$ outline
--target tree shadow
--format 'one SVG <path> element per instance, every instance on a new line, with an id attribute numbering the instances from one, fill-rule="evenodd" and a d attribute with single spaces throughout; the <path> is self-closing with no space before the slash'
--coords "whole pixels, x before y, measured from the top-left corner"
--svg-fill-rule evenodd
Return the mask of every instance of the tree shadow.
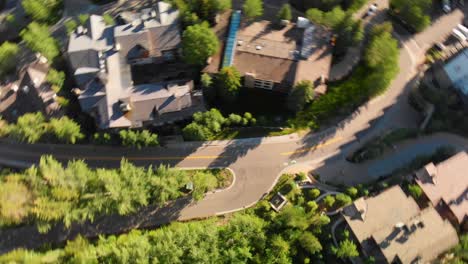
<path id="1" fill-rule="evenodd" d="M 0 255 L 18 248 L 32 249 L 36 249 L 46 244 L 53 245 L 61 245 L 65 242 L 74 239 L 79 235 L 89 239 L 96 238 L 102 235 L 116 235 L 128 232 L 133 229 L 147 229 L 157 227 L 169 223 L 178 219 L 181 211 L 191 202 L 191 197 L 188 196 L 169 203 L 162 207 L 153 205 L 142 208 L 135 213 L 126 216 L 116 215 L 103 216 L 99 218 L 94 222 L 86 221 L 82 223 L 73 223 L 70 228 L 66 228 L 62 223 L 56 225 L 48 232 L 44 234 L 39 233 L 36 226 L 25 226 L 0 230 Z"/>

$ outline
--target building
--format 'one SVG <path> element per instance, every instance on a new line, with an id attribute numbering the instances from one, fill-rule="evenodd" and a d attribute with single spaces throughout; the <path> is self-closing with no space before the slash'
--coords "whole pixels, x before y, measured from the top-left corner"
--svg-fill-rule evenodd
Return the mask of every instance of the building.
<path id="1" fill-rule="evenodd" d="M 468 173 L 464 170 L 468 168 L 468 154 L 465 152 L 461 152 L 456 155 L 436 165 L 430 163 L 415 173 L 415 181 L 421 188 L 424 194 L 436 209 L 445 217 L 449 219 L 455 224 L 462 227 L 463 229 L 468 230 Z"/>
<path id="2" fill-rule="evenodd" d="M 148 124 L 159 125 L 173 122 L 191 117 L 193 113 L 204 110 L 203 98 L 201 92 L 194 91 L 192 76 L 188 65 L 183 64 L 179 57 L 181 42 L 181 36 L 177 11 L 168 4 L 163 2 L 158 2 L 154 9 L 146 9 L 139 13 L 133 15 L 128 23 L 116 26 L 107 26 L 101 16 L 91 15 L 85 27 L 80 27 L 71 35 L 68 50 L 69 61 L 78 87 L 75 91 L 78 97 L 82 110 L 91 114 L 101 129 L 131 127 L 140 127 Z"/>
<path id="3" fill-rule="evenodd" d="M 49 66 L 45 59 L 41 58 L 28 63 L 17 72 L 17 79 L 7 84 L 0 88 L 0 114 L 2 118 L 14 123 L 17 119 L 17 118 L 27 113 L 36 112 L 41 112 L 50 117 L 63 115 L 57 100 L 57 95 L 51 88 L 50 84 L 47 83 L 47 75 L 49 71 Z"/>
<path id="4" fill-rule="evenodd" d="M 436 66 L 435 75 L 437 81 L 441 88 L 447 89 L 451 88 L 455 90 L 466 104 L 468 103 L 468 67 L 466 67 L 468 64 L 468 49 L 466 48 L 460 52 L 456 55 L 449 59 L 447 63 Z"/>
<path id="5" fill-rule="evenodd" d="M 248 88 L 257 88 L 286 93 L 299 81 L 306 80 L 313 82 L 320 90 L 324 91 L 324 82 L 328 77 L 330 69 L 332 56 L 328 41 L 330 37 L 330 33 L 320 26 L 314 25 L 305 19 L 301 19 L 297 24 L 291 23 L 283 26 L 267 21 L 261 21 L 249 23 L 243 26 L 240 25 L 240 11 L 236 11 L 232 15 L 229 32 L 226 42 L 222 67 L 232 65 L 240 71 L 244 78 L 244 86 Z"/>
<path id="6" fill-rule="evenodd" d="M 456 231 L 450 223 L 442 218 L 432 206 L 421 211 L 418 205 L 411 197 L 407 196 L 399 186 L 394 186 L 373 197 L 365 199 L 361 198 L 343 209 L 342 214 L 354 238 L 358 242 L 363 253 L 368 256 L 373 256 L 377 263 L 426 263 L 457 244 L 458 238 Z"/>

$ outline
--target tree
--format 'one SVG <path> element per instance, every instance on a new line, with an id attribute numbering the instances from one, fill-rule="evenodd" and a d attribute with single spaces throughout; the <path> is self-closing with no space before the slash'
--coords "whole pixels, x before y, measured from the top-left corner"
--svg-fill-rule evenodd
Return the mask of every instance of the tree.
<path id="1" fill-rule="evenodd" d="M 186 126 L 182 131 L 185 139 L 188 140 L 208 140 L 214 138 L 215 134 L 221 132 L 222 128 L 226 121 L 226 120 L 218 109 L 213 108 L 209 111 L 205 112 L 198 112 L 193 115 L 193 122 Z"/>
<path id="2" fill-rule="evenodd" d="M 31 194 L 27 187 L 22 183 L 16 180 L 12 179 L 2 183 L 0 180 L 0 189 L 2 190 L 0 193 L 0 226 L 5 225 L 14 224 L 18 224 L 22 222 L 25 217 L 29 214 Z"/>
<path id="3" fill-rule="evenodd" d="M 58 12 L 62 5 L 62 0 L 23 0 L 22 5 L 26 13 L 27 14 L 32 17 L 33 20 L 44 23 L 51 23 L 55 21 L 59 17 Z"/>
<path id="4" fill-rule="evenodd" d="M 17 62 L 17 55 L 19 51 L 19 48 L 17 44 L 8 42 L 4 42 L 0 47 L 0 76 L 7 74 L 11 72 L 15 69 Z"/>
<path id="5" fill-rule="evenodd" d="M 349 187 L 346 189 L 346 193 L 353 198 L 357 198 L 358 196 L 358 189 L 354 187 Z"/>
<path id="6" fill-rule="evenodd" d="M 48 73 L 46 78 L 49 83 L 58 88 L 58 90 L 59 92 L 62 88 L 64 84 L 65 80 L 65 73 L 62 71 L 58 71 L 54 69 L 50 69 Z"/>
<path id="7" fill-rule="evenodd" d="M 206 100 L 210 102 L 214 100 L 216 96 L 216 91 L 214 86 L 213 88 L 213 81 L 212 77 L 208 74 L 206 73 L 202 73 L 200 81 L 202 86 L 203 92 L 203 94 L 206 99 Z"/>
<path id="8" fill-rule="evenodd" d="M 341 23 L 346 16 L 346 13 L 338 6 L 327 12 L 324 12 L 318 9 L 314 8 L 308 9 L 306 12 L 306 16 L 309 20 L 313 22 L 330 28 L 334 28 L 340 23 Z"/>
<path id="9" fill-rule="evenodd" d="M 55 118 L 51 119 L 49 124 L 51 132 L 56 136 L 59 141 L 66 143 L 75 144 L 79 140 L 83 139 L 84 135 L 81 132 L 80 125 L 68 117 L 64 116 L 59 119 Z"/>
<path id="10" fill-rule="evenodd" d="M 302 247 L 310 254 L 315 254 L 321 251 L 322 250 L 322 246 L 320 242 L 316 236 L 309 232 L 304 232 L 299 238 L 299 242 Z"/>
<path id="11" fill-rule="evenodd" d="M 410 25 L 415 31 L 419 32 L 425 29 L 430 23 L 430 17 L 428 14 L 432 5 L 432 0 L 390 0 L 390 7 L 393 13 L 395 14 L 404 21 Z"/>
<path id="12" fill-rule="evenodd" d="M 22 38 L 25 42 L 28 47 L 34 51 L 39 52 L 49 60 L 51 61 L 59 55 L 60 51 L 57 43 L 55 39 L 51 37 L 47 26 L 39 24 L 35 22 L 31 22 L 26 29 L 22 30 L 20 34 Z"/>
<path id="13" fill-rule="evenodd" d="M 310 198 L 311 199 L 315 199 L 319 197 L 321 192 L 320 191 L 319 189 L 315 188 L 308 190 L 308 194 Z"/>
<path id="14" fill-rule="evenodd" d="M 408 186 L 408 190 L 411 195 L 414 199 L 417 199 L 421 197 L 423 192 L 419 185 L 415 184 L 409 184 Z"/>
<path id="15" fill-rule="evenodd" d="M 238 95 L 240 91 L 241 83 L 241 75 L 239 71 L 233 66 L 229 66 L 221 69 L 221 71 L 217 74 L 216 78 L 217 88 L 219 95 L 222 99 L 228 102 L 232 102 L 236 100 Z"/>
<path id="16" fill-rule="evenodd" d="M 399 52 L 397 42 L 396 40 L 392 38 L 390 31 L 390 33 L 386 27 L 382 32 L 380 27 L 376 27 L 373 31 L 371 37 L 370 43 L 366 50 L 365 56 L 365 60 L 368 66 L 373 68 L 381 66 L 384 62 L 390 58 L 394 58 Z"/>
<path id="17" fill-rule="evenodd" d="M 151 146 L 155 146 L 159 145 L 158 139 L 158 135 L 150 132 L 147 130 L 138 131 L 130 130 L 121 130 L 119 133 L 122 143 L 122 145 L 127 146 L 131 146 L 139 148 L 144 147 Z"/>
<path id="18" fill-rule="evenodd" d="M 39 112 L 35 113 L 29 113 L 22 115 L 24 116 L 19 117 L 16 124 L 11 126 L 10 131 L 10 135 L 15 138 L 21 141 L 26 141 L 29 143 L 34 143 L 38 141 L 46 131 L 45 121 L 45 117 Z"/>
<path id="19" fill-rule="evenodd" d="M 326 196 L 323 200 L 325 205 L 329 208 L 333 207 L 333 206 L 335 203 L 335 198 L 331 195 Z"/>
<path id="20" fill-rule="evenodd" d="M 213 55 L 218 51 L 219 47 L 219 43 L 218 39 L 212 30 L 209 28 L 207 23 L 203 23 L 190 26 L 184 31 L 182 39 L 182 50 L 183 56 L 186 62 L 190 64 L 200 65 L 204 65 L 209 57 Z"/>
<path id="21" fill-rule="evenodd" d="M 313 83 L 307 80 L 303 80 L 296 84 L 289 94 L 287 100 L 287 105 L 288 109 L 294 112 L 297 112 L 303 110 L 305 106 L 313 100 L 314 96 Z"/>
<path id="22" fill-rule="evenodd" d="M 292 14 L 290 5 L 286 3 L 287 4 L 283 4 L 277 15 L 277 16 L 279 20 L 286 20 L 290 21 L 292 18 Z"/>
<path id="23" fill-rule="evenodd" d="M 249 19 L 254 19 L 263 15 L 263 4 L 262 0 L 246 0 L 243 5 L 243 12 L 245 16 Z"/>
<path id="24" fill-rule="evenodd" d="M 78 16 L 78 20 L 80 25 L 84 26 L 88 20 L 90 16 L 89 14 L 79 14 Z"/>
<path id="25" fill-rule="evenodd" d="M 109 14 L 104 14 L 103 17 L 103 19 L 106 25 L 111 26 L 115 25 L 115 21 L 113 17 Z"/>
<path id="26" fill-rule="evenodd" d="M 74 19 L 69 19 L 71 20 L 67 20 L 64 25 L 65 25 L 66 30 L 68 35 L 69 35 L 73 32 L 75 31 L 78 26 L 78 24 L 76 20 Z"/>
<path id="27" fill-rule="evenodd" d="M 332 247 L 332 251 L 337 257 L 342 259 L 359 256 L 359 253 L 355 244 L 351 240 L 347 239 L 344 240 L 340 242 L 338 247 Z"/>

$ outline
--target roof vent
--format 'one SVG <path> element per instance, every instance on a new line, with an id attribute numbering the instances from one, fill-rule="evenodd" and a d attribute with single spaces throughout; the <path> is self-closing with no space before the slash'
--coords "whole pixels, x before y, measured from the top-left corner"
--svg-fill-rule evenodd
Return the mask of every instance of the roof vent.
<path id="1" fill-rule="evenodd" d="M 14 84 L 16 85 L 13 85 L 11 89 L 15 92 L 17 92 L 19 88 L 18 85 Z"/>
<path id="2" fill-rule="evenodd" d="M 262 48 L 262 46 L 258 45 L 256 45 L 255 48 L 257 50 L 261 50 Z"/>
<path id="3" fill-rule="evenodd" d="M 140 19 L 136 19 L 132 21 L 132 26 L 136 27 L 140 25 L 142 22 Z"/>
<path id="4" fill-rule="evenodd" d="M 154 10 L 153 9 L 150 13 L 150 15 L 153 19 L 154 18 L 157 16 L 157 12 Z"/>
<path id="5" fill-rule="evenodd" d="M 22 87 L 22 91 L 25 93 L 29 93 L 30 88 L 28 88 L 30 87 L 26 85 Z"/>
<path id="6" fill-rule="evenodd" d="M 84 27 L 80 25 L 80 27 L 79 25 L 76 29 L 76 33 L 79 35 L 81 35 L 85 33 L 85 31 Z"/>
<path id="7" fill-rule="evenodd" d="M 116 43 L 115 46 L 115 50 L 118 51 L 122 48 L 121 47 L 119 43 Z"/>
<path id="8" fill-rule="evenodd" d="M 125 113 L 129 112 L 130 110 L 131 112 L 131 107 L 129 103 L 121 102 L 119 106 L 120 110 Z"/>
<path id="9" fill-rule="evenodd" d="M 242 46 L 243 42 L 244 41 L 240 40 L 238 42 L 237 40 L 237 45 L 240 46 Z"/>

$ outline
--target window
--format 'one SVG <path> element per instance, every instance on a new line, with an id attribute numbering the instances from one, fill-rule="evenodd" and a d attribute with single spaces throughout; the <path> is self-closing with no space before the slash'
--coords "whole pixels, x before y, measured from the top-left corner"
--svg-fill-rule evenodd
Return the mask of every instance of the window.
<path id="1" fill-rule="evenodd" d="M 255 79 L 254 83 L 254 87 L 257 88 L 263 89 L 272 90 L 273 88 L 274 83 L 271 81 L 261 80 L 259 79 Z"/>

